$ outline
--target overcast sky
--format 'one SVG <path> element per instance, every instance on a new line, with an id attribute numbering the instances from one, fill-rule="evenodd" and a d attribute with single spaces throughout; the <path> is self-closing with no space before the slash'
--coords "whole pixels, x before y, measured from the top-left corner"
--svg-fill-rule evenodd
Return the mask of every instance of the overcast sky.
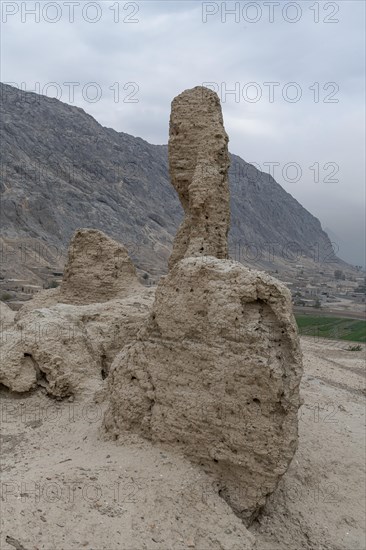
<path id="1" fill-rule="evenodd" d="M 82 107 L 102 124 L 156 143 L 167 143 L 171 99 L 185 89 L 206 83 L 218 91 L 222 101 L 226 129 L 230 137 L 230 150 L 265 171 L 272 171 L 276 180 L 313 214 L 317 216 L 340 247 L 339 255 L 351 263 L 365 265 L 365 168 L 364 97 L 365 4 L 362 0 L 334 2 L 274 2 L 201 2 L 196 0 L 127 2 L 50 1 L 40 2 L 2 0 L 2 81 L 42 93 Z"/>

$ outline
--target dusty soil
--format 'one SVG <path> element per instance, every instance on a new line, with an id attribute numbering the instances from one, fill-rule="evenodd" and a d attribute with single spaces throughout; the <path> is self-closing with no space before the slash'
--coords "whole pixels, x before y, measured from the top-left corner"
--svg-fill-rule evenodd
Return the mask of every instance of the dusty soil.
<path id="1" fill-rule="evenodd" d="M 345 351 L 350 343 L 314 339 L 309 337 L 301 339 L 304 356 L 304 373 L 301 390 L 304 403 L 299 412 L 299 448 L 287 473 L 282 479 L 277 490 L 270 499 L 262 515 L 251 530 L 256 534 L 259 550 L 305 549 L 310 550 L 365 550 L 366 544 L 365 455 L 366 451 L 365 428 L 365 345 L 360 352 Z"/>
<path id="2" fill-rule="evenodd" d="M 240 521 L 216 492 L 215 485 L 197 466 L 193 466 L 180 454 L 151 444 L 136 436 L 129 436 L 120 444 L 105 440 L 100 430 L 104 404 L 94 403 L 92 397 L 72 402 L 50 400 L 40 389 L 33 394 L 17 396 L 5 390 L 1 392 L 1 440 L 2 462 L 1 495 L 1 550 L 52 550 L 142 550 L 194 549 L 199 550 L 243 550 L 254 545 Z M 365 528 L 365 385 L 365 346 L 361 352 L 345 351 L 349 343 L 324 341 L 302 338 L 305 372 L 302 384 L 303 405 L 300 410 L 300 445 L 290 468 L 251 530 L 256 540 L 256 550 L 362 550 L 366 549 Z"/>

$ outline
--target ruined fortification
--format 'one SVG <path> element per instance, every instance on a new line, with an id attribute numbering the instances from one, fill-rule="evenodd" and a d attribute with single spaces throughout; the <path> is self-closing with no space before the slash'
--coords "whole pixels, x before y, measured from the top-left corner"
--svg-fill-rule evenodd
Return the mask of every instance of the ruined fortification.
<path id="1" fill-rule="evenodd" d="M 162 278 L 156 291 L 142 286 L 124 247 L 99 231 L 87 229 L 77 231 L 71 242 L 63 281 L 60 288 L 43 292 L 21 309 L 15 317 L 3 306 L 1 316 L 8 335 L 2 343 L 3 364 L 0 370 L 0 382 L 14 391 L 23 392 L 42 385 L 49 395 L 59 398 L 98 391 L 106 378 L 108 403 L 104 421 L 106 431 L 117 439 L 127 431 L 137 433 L 157 443 L 176 448 L 204 469 L 216 483 L 218 491 L 247 525 L 253 520 L 286 471 L 297 447 L 298 431 L 299 386 L 302 372 L 301 354 L 289 291 L 274 278 L 227 259 L 227 236 L 230 216 L 227 172 L 229 163 L 228 140 L 224 127 L 219 99 L 214 92 L 198 87 L 182 93 L 173 101 L 170 125 L 169 157 L 172 183 L 177 191 L 186 215 L 175 240 L 168 275 Z"/>
<path id="2" fill-rule="evenodd" d="M 135 269 L 124 247 L 100 231 L 89 229 L 81 229 L 76 232 L 71 240 L 63 281 L 59 288 L 42 291 L 20 309 L 14 318 L 2 305 L 1 314 L 3 332 L 0 344 L 1 361 L 0 368 L 0 382 L 14 392 L 25 392 L 42 385 L 50 396 L 60 398 L 80 395 L 86 392 L 91 393 L 99 389 L 103 380 L 108 374 L 111 363 L 121 348 L 135 338 L 151 307 L 154 290 L 144 287 L 139 281 Z"/>
<path id="3" fill-rule="evenodd" d="M 181 94 L 173 100 L 170 120 L 169 165 L 171 182 L 178 194 L 185 216 L 174 241 L 172 254 L 169 263 L 170 268 L 183 257 L 204 256 L 214 256 L 221 259 L 228 258 L 228 247 L 227 238 L 230 222 L 228 171 L 229 167 L 228 137 L 224 128 L 220 102 L 216 93 L 204 87 L 196 87 Z"/>
<path id="4" fill-rule="evenodd" d="M 172 183 L 177 190 L 185 212 L 185 218 L 176 238 L 170 263 L 171 271 L 158 285 L 152 310 L 137 339 L 124 348 L 114 361 L 109 379 L 110 404 L 105 417 L 105 427 L 117 438 L 126 431 L 135 431 L 156 442 L 176 446 L 217 480 L 219 491 L 239 516 L 248 524 L 252 521 L 287 469 L 297 447 L 298 431 L 299 386 L 302 372 L 301 354 L 289 291 L 276 280 L 264 273 L 253 271 L 238 263 L 227 259 L 227 234 L 229 226 L 229 197 L 227 185 L 228 152 L 220 105 L 217 95 L 203 88 L 185 91 L 172 102 L 169 151 Z"/>

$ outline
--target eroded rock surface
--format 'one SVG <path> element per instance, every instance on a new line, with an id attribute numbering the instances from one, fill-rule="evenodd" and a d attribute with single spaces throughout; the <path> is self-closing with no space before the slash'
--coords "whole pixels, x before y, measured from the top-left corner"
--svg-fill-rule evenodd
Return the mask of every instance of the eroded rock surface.
<path id="1" fill-rule="evenodd" d="M 106 302 L 115 299 L 119 299 L 135 294 L 144 293 L 147 289 L 139 282 L 135 268 L 128 255 L 126 248 L 101 231 L 93 229 L 78 229 L 71 239 L 68 251 L 68 259 L 65 266 L 63 278 L 60 287 L 54 289 L 44 290 L 36 294 L 31 301 L 25 303 L 15 318 L 20 319 L 25 313 L 40 307 L 50 307 L 59 303 L 77 305 L 82 305 Z"/>
<path id="2" fill-rule="evenodd" d="M 36 309 L 28 313 L 9 330 L 5 334 L 5 341 L 1 349 L 2 363 L 0 370 L 0 382 L 15 392 L 26 392 L 39 385 L 44 386 L 49 394 L 59 398 L 74 394 L 83 389 L 95 390 L 97 381 L 101 377 L 98 358 L 98 342 L 93 343 L 89 341 L 84 327 L 77 315 L 73 306 L 58 305 L 52 308 Z"/>
<path id="3" fill-rule="evenodd" d="M 202 465 L 217 481 L 218 490 L 240 517 L 249 524 L 266 501 L 287 469 L 296 449 L 298 436 L 299 387 L 302 367 L 296 324 L 292 314 L 290 292 L 276 280 L 263 273 L 252 271 L 238 263 L 227 260 L 227 234 L 229 226 L 229 198 L 227 180 L 228 159 L 226 134 L 223 125 L 219 100 L 216 94 L 204 88 L 198 87 L 183 93 L 173 101 L 170 128 L 169 156 L 171 178 L 185 210 L 185 218 L 176 238 L 170 262 L 171 272 L 159 284 L 150 316 L 135 341 L 126 346 L 115 359 L 108 382 L 110 403 L 104 419 L 107 430 L 117 438 L 125 431 L 135 431 L 154 441 L 179 447 L 188 457 Z"/>
<path id="4" fill-rule="evenodd" d="M 125 248 L 102 232 L 94 229 L 82 229 L 75 232 L 68 251 L 68 258 L 60 291 L 61 297 L 65 303 L 84 304 L 103 302 L 130 294 L 133 288 L 144 288 L 138 281 L 135 268 L 132 263 Z"/>
<path id="5" fill-rule="evenodd" d="M 109 379 L 110 405 L 105 417 L 105 426 L 116 438 L 126 430 L 135 431 L 152 440 L 179 446 L 186 455 L 203 466 L 218 481 L 218 489 L 237 514 L 247 523 L 253 519 L 287 469 L 297 447 L 299 394 L 302 365 L 296 325 L 291 309 L 291 294 L 282 284 L 264 273 L 252 271 L 235 262 L 207 257 L 203 258 L 187 258 L 177 263 L 169 274 L 158 286 L 153 309 L 137 340 L 124 348 L 113 363 Z"/>
<path id="6" fill-rule="evenodd" d="M 197 87 L 179 94 L 173 101 L 170 122 L 169 155 L 169 165 L 171 181 L 177 192 L 185 213 L 185 217 L 176 235 L 169 264 L 170 268 L 183 257 L 200 256 L 213 256 L 223 259 L 228 257 L 227 237 L 230 220 L 228 171 L 230 163 L 228 149 L 228 137 L 224 129 L 222 113 L 219 99 L 216 93 L 204 87 Z"/>
<path id="7" fill-rule="evenodd" d="M 14 324 L 7 327 L 3 332 L 0 347 L 1 358 L 0 373 L 0 382 L 16 393 L 28 391 L 39 385 L 44 386 L 48 394 L 58 398 L 94 391 L 100 386 L 102 380 L 108 376 L 110 366 L 116 355 L 124 345 L 134 340 L 149 312 L 155 291 L 147 288 L 145 292 L 121 299 L 112 300 L 104 303 L 81 306 L 59 304 L 43 308 L 39 307 L 24 313 Z"/>
<path id="8" fill-rule="evenodd" d="M 39 385 L 44 386 L 48 394 L 58 398 L 95 391 L 108 374 L 111 363 L 120 349 L 135 338 L 143 322 L 147 318 L 154 296 L 154 289 L 147 288 L 140 284 L 133 266 L 124 247 L 99 231 L 89 230 L 77 230 L 71 242 L 68 262 L 61 287 L 39 293 L 18 311 L 14 323 L 8 322 L 2 334 L 1 351 L 0 382 L 16 393 L 28 391 Z"/>
<path id="9" fill-rule="evenodd" d="M 15 312 L 5 303 L 0 301 L 0 323 L 1 329 L 5 328 L 11 325 L 14 321 L 15 316 Z"/>

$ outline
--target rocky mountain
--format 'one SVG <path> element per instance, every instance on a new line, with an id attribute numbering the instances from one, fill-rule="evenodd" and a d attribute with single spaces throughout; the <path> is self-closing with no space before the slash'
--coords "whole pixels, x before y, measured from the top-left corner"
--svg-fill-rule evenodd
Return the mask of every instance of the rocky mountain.
<path id="1" fill-rule="evenodd" d="M 173 238 L 183 215 L 177 195 L 169 181 L 167 147 L 163 145 L 152 145 L 142 139 L 104 127 L 81 109 L 50 98 L 1 84 L 1 212 L 3 276 L 20 276 L 37 281 L 42 280 L 41 270 L 47 266 L 58 268 L 63 265 L 66 247 L 74 231 L 81 227 L 100 229 L 126 245 L 138 268 L 147 272 L 154 278 L 165 272 Z M 230 181 L 231 207 L 230 256 L 244 263 L 271 270 L 275 265 L 288 270 L 297 263 L 335 261 L 331 243 L 318 220 L 305 209 L 268 174 L 261 172 L 236 155 L 231 155 Z"/>

